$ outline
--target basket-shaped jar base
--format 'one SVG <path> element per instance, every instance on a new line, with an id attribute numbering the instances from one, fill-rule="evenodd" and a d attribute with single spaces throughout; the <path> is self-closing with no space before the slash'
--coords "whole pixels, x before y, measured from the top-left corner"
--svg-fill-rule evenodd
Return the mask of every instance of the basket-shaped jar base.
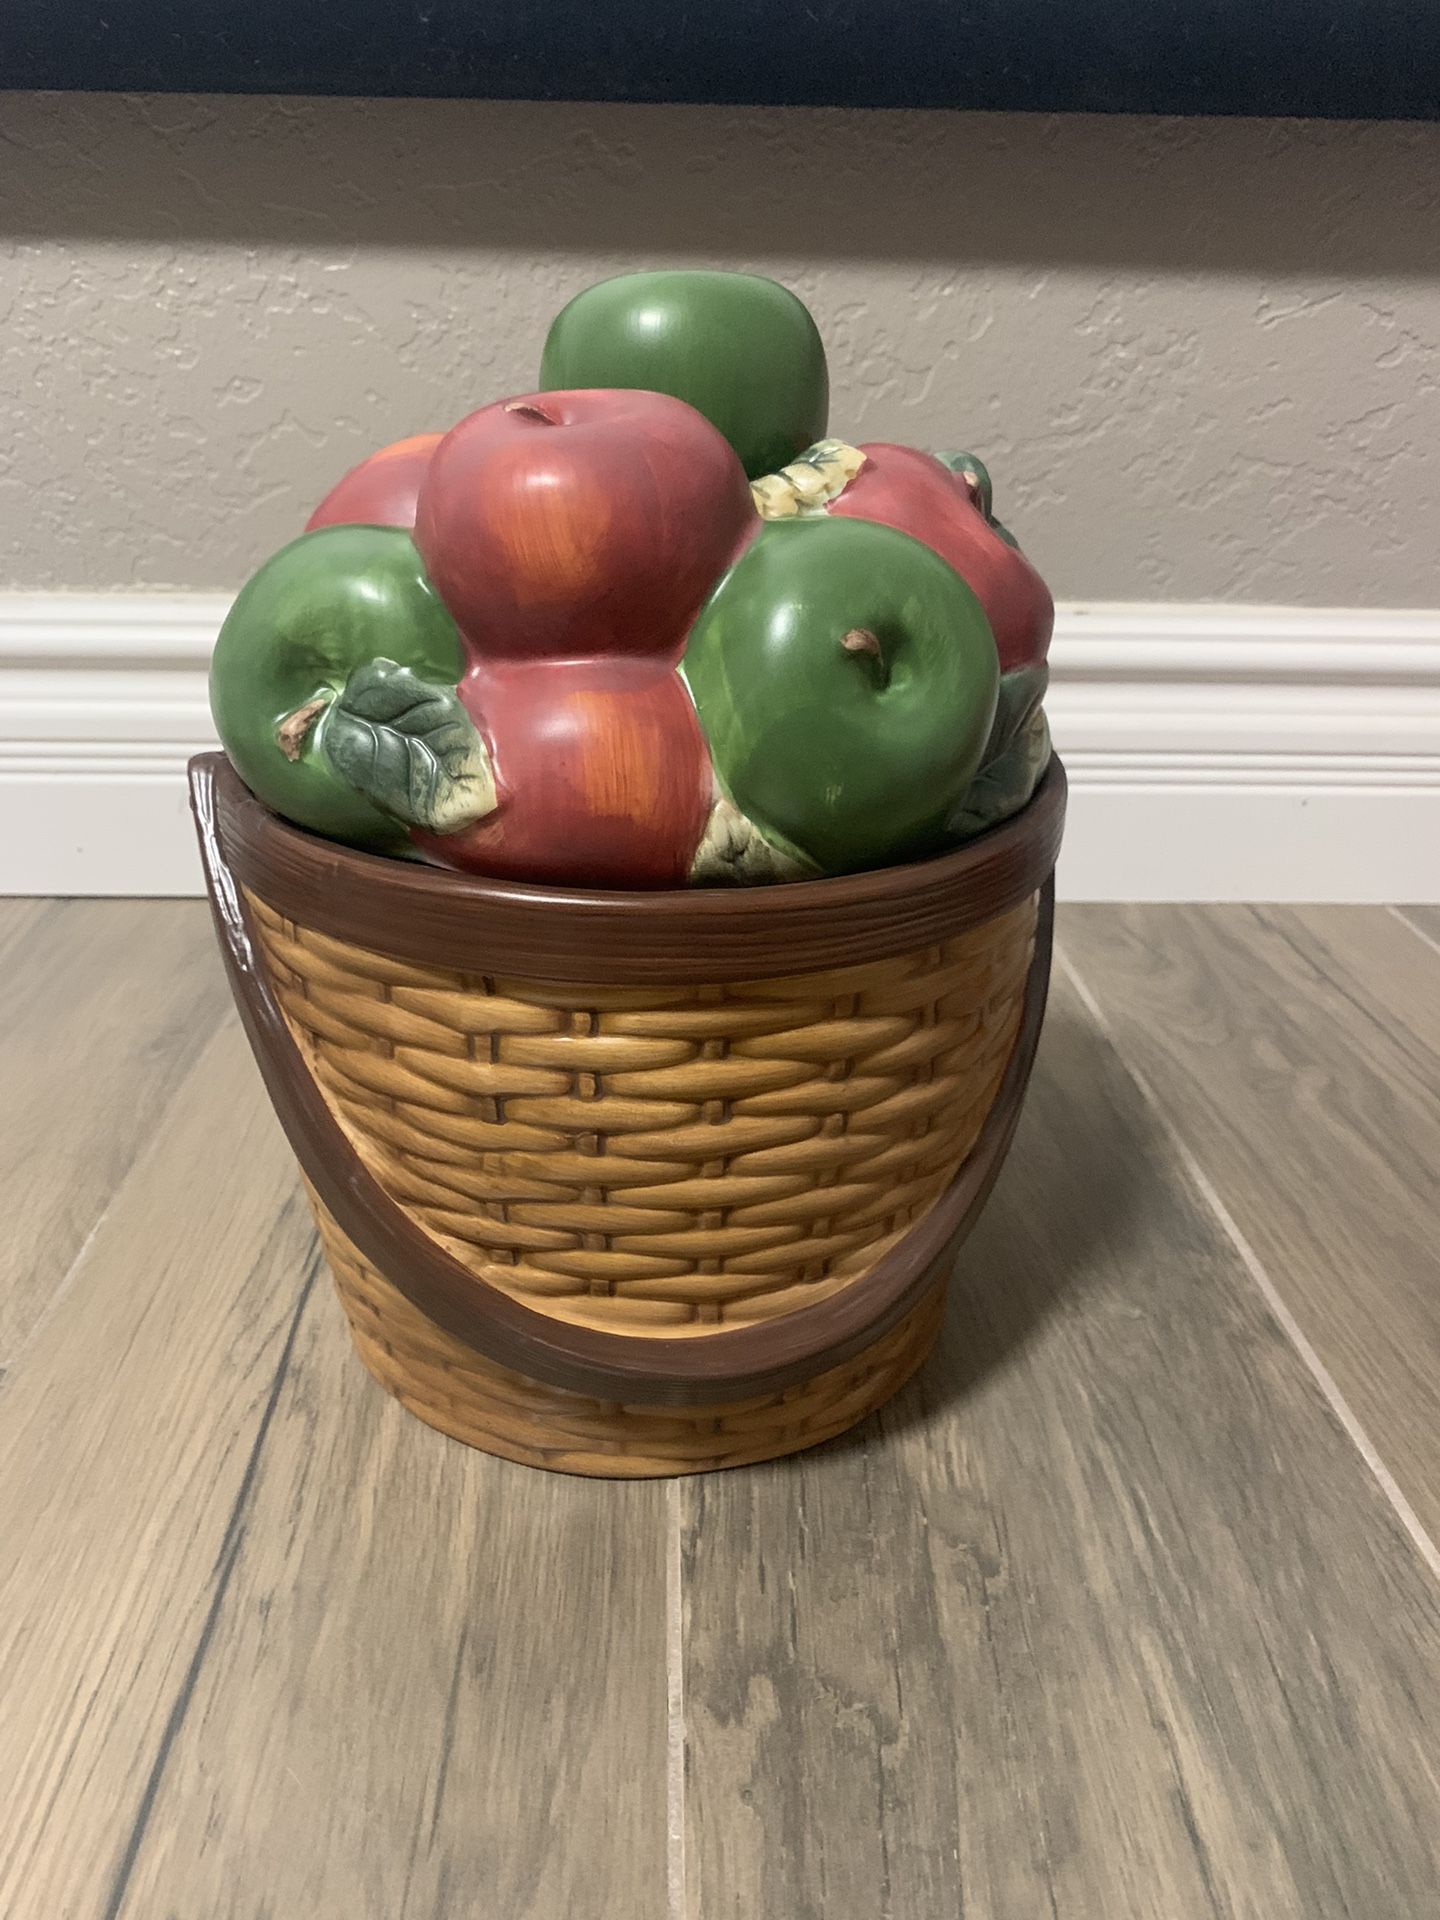
<path id="1" fill-rule="evenodd" d="M 191 772 L 207 880 L 235 996 L 280 1119 L 298 1155 L 356 1346 L 369 1371 L 419 1419 L 473 1446 L 535 1467 L 616 1478 L 690 1473 L 777 1457 L 833 1438 L 882 1404 L 911 1376 L 935 1342 L 952 1255 L 983 1204 L 1011 1141 L 1043 1017 L 1064 774 L 1054 766 L 1028 809 L 972 846 L 913 867 L 730 894 L 561 894 L 375 859 L 306 836 L 265 812 L 222 761 L 202 758 Z"/>

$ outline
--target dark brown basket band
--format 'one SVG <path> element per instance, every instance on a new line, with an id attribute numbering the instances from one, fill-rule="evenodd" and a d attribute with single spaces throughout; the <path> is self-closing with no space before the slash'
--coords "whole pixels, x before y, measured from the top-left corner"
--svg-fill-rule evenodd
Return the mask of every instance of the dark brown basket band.
<path id="1" fill-rule="evenodd" d="M 1015 817 L 953 853 L 931 860 L 839 878 L 766 887 L 625 893 L 546 888 L 483 878 L 358 852 L 304 832 L 279 819 L 250 794 L 222 754 L 211 754 L 191 764 L 209 779 L 227 864 L 239 881 L 285 917 L 338 940 L 420 965 L 549 981 L 626 985 L 724 983 L 846 967 L 933 945 L 987 922 L 1031 897 L 1055 868 L 1067 793 L 1063 766 L 1055 758 L 1030 803 Z"/>
<path id="2" fill-rule="evenodd" d="M 937 1259 L 967 1231 L 989 1194 L 1015 1129 L 1042 1023 L 1049 976 L 1053 915 L 1053 876 L 1036 876 L 1041 898 L 1021 1025 L 1002 1083 L 973 1150 L 942 1199 L 865 1275 L 833 1296 L 768 1323 L 684 1338 L 610 1333 L 553 1319 L 485 1282 L 422 1230 L 377 1182 L 339 1125 L 295 1041 L 268 978 L 238 880 L 230 855 L 234 776 L 219 755 L 191 762 L 191 795 L 211 903 L 234 996 L 270 1097 L 298 1159 L 321 1200 L 358 1252 L 435 1323 L 494 1362 L 540 1381 L 604 1400 L 640 1404 L 708 1405 L 784 1388 L 853 1357 L 890 1329 L 914 1303 Z M 267 876 L 256 873 L 256 892 L 269 901 Z M 386 862 L 386 872 L 409 872 Z M 299 918 L 314 923 L 307 906 Z"/>

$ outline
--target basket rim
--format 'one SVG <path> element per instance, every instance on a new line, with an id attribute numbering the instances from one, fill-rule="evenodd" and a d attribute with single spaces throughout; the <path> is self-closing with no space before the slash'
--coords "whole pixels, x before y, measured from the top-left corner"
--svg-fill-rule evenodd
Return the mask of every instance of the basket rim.
<path id="1" fill-rule="evenodd" d="M 209 752 L 190 762 L 192 798 L 201 779 L 213 791 L 215 850 L 240 884 L 281 914 L 332 938 L 413 964 L 561 982 L 626 985 L 723 983 L 853 966 L 934 945 L 1004 914 L 1034 893 L 1053 872 L 1064 823 L 1067 785 L 1062 762 L 1054 755 L 1032 799 L 1020 812 L 963 847 L 932 859 L 845 876 L 767 886 L 634 892 L 571 889 L 499 880 L 391 859 L 320 838 L 275 815 L 247 788 L 223 752 Z"/>

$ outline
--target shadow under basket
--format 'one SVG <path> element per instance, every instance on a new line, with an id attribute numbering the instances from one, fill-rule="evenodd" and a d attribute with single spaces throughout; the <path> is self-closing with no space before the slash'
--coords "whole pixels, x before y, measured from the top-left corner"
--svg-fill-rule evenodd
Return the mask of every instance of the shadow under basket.
<path id="1" fill-rule="evenodd" d="M 235 998 L 274 1105 L 300 1163 L 357 1352 L 376 1379 L 423 1421 L 469 1444 L 532 1466 L 619 1478 L 701 1471 L 779 1456 L 835 1436 L 887 1400 L 924 1361 L 937 1335 L 953 1252 L 983 1205 L 1012 1137 L 1043 1020 L 1066 780 L 1057 759 L 1025 811 L 968 846 L 936 860 L 833 880 L 738 890 L 627 894 L 521 886 L 368 855 L 311 836 L 267 812 L 218 753 L 191 762 L 191 793 L 211 900 Z"/>

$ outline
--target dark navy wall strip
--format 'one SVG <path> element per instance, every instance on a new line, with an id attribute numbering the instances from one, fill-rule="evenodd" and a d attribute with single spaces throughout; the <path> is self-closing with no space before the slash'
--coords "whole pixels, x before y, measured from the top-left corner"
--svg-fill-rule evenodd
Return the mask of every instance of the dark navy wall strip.
<path id="1" fill-rule="evenodd" d="M 691 102 L 1392 118 L 1440 118 L 1440 0 L 869 0 L 439 0 L 0 0 L 0 88 L 258 92 L 652 102 Z"/>

